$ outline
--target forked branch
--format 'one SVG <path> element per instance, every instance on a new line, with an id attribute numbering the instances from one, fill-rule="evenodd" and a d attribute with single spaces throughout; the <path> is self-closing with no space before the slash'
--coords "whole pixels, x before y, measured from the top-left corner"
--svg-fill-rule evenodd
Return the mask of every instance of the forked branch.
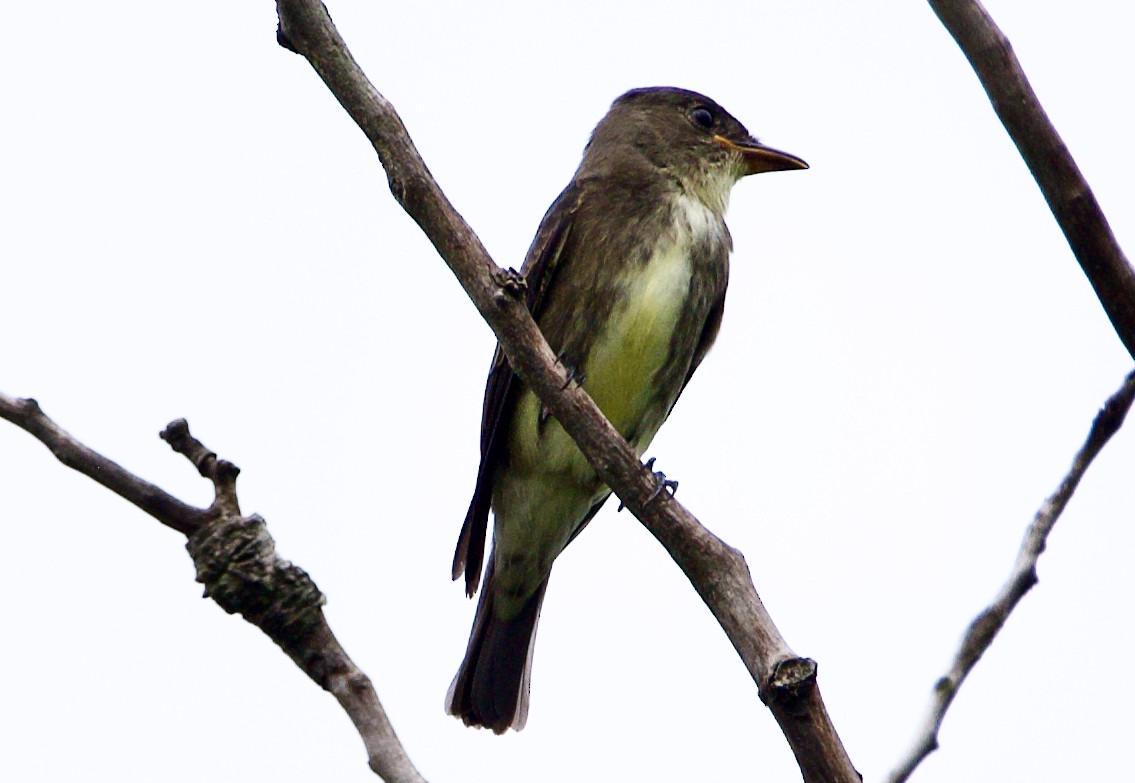
<path id="1" fill-rule="evenodd" d="M 75 439 L 48 417 L 34 400 L 13 398 L 0 392 L 0 416 L 41 440 L 62 463 L 93 479 L 144 510 L 160 522 L 186 535 L 189 551 L 206 594 L 228 612 L 241 615 L 271 637 L 313 681 L 334 695 L 355 725 L 363 741 L 371 768 L 388 783 L 424 783 L 399 741 L 367 676 L 353 663 L 332 632 L 321 609 L 325 599 L 306 572 L 278 556 L 263 519 L 257 515 L 241 516 L 236 490 L 237 466 L 218 457 L 191 434 L 184 418 L 171 422 L 160 435 L 214 484 L 215 501 L 205 510 L 188 505 L 135 475 Z"/>

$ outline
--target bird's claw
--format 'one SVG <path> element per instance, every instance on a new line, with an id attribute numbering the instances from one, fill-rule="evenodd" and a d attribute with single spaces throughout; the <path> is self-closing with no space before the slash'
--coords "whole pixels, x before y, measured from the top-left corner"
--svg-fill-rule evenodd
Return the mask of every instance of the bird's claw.
<path id="1" fill-rule="evenodd" d="M 661 471 L 651 471 L 656 483 L 655 488 L 645 502 L 644 506 L 648 505 L 667 489 L 669 493 L 672 497 L 677 491 L 679 484 L 678 480 L 667 479 L 665 473 Z M 652 469 L 657 458 L 652 457 L 643 465 L 648 469 Z M 625 504 L 621 500 L 617 510 L 620 512 L 625 508 Z"/>
<path id="2" fill-rule="evenodd" d="M 586 374 L 578 370 L 575 366 L 564 361 L 563 353 L 557 356 L 557 363 L 561 364 L 565 369 L 567 374 L 566 378 L 560 390 L 566 390 L 574 380 L 578 385 L 582 386 L 586 379 Z"/>
<path id="3" fill-rule="evenodd" d="M 566 379 L 561 387 L 561 391 L 566 390 L 574 381 L 581 387 L 587 377 L 584 373 L 578 372 L 574 366 L 569 364 L 564 361 L 564 354 L 557 354 L 556 363 L 561 365 L 565 368 L 567 375 Z M 541 404 L 538 416 L 538 425 L 542 427 L 551 415 L 547 407 Z"/>
<path id="4" fill-rule="evenodd" d="M 677 480 L 667 479 L 665 473 L 655 470 L 654 474 L 657 484 L 654 490 L 646 500 L 644 505 L 648 505 L 661 494 L 668 489 L 671 497 L 676 493 L 679 483 Z"/>

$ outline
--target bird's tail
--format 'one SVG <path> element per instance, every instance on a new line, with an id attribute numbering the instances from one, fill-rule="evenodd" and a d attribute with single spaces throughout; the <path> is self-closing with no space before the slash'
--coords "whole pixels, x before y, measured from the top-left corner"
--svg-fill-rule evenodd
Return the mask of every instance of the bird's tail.
<path id="1" fill-rule="evenodd" d="M 531 669 L 535 637 L 541 608 L 548 581 L 547 576 L 516 615 L 507 619 L 499 618 L 493 610 L 493 564 L 490 556 L 465 657 L 447 693 L 445 705 L 448 713 L 462 719 L 466 725 L 490 728 L 499 735 L 510 728 L 521 730 L 527 719 Z"/>

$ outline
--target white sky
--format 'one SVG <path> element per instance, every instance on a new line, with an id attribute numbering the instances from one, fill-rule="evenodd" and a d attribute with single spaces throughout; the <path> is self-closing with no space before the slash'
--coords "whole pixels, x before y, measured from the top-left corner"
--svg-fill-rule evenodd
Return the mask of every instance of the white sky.
<path id="1" fill-rule="evenodd" d="M 211 489 L 156 433 L 180 415 L 208 445 L 240 466 L 243 510 L 264 514 L 283 554 L 308 570 L 327 595 L 329 623 L 375 684 L 416 764 L 431 781 L 798 780 L 791 753 L 722 632 L 656 542 L 612 503 L 557 564 L 541 623 L 528 728 L 503 738 L 468 729 L 442 712 L 442 698 L 463 652 L 474 607 L 447 572 L 475 474 L 482 386 L 494 339 L 427 241 L 392 200 L 372 149 L 304 61 L 276 46 L 272 3 L 14 3 L 0 57 L 5 120 L 0 155 L 0 390 L 38 398 L 48 413 L 87 444 L 188 501 L 206 504 Z M 747 557 L 758 589 L 796 652 L 819 660 L 822 693 L 855 763 L 868 780 L 879 780 L 903 751 L 963 628 L 1005 579 L 1025 524 L 1064 473 L 1096 410 L 1132 366 L 960 52 L 923 2 L 442 4 L 327 1 L 362 67 L 400 111 L 434 175 L 501 265 L 518 266 L 543 211 L 571 176 L 589 130 L 627 87 L 674 83 L 710 94 L 768 143 L 807 158 L 811 171 L 746 179 L 734 192 L 729 222 L 737 246 L 722 338 L 649 452 L 681 486 L 679 500 Z M 202 600 L 181 537 L 54 460 L 29 434 L 0 425 L 0 482 L 6 639 L 0 650 L 0 779 L 16 781 L 373 780 L 348 718 L 257 630 Z M 1135 434 L 1128 429 L 1100 456 L 1052 537 L 1039 582 L 963 690 L 918 781 L 1091 780 L 1121 776 L 1135 690 L 1130 600 Z M 1135 239 L 1131 11 L 1114 2 L 987 2 L 1129 251 Z"/>

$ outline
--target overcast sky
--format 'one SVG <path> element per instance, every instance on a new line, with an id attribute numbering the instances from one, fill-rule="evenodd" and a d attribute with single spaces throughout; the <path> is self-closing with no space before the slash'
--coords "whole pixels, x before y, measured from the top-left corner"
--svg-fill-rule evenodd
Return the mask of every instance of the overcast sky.
<path id="1" fill-rule="evenodd" d="M 169 419 L 184 416 L 204 443 L 239 465 L 242 509 L 264 515 L 283 555 L 307 569 L 326 594 L 330 625 L 372 679 L 415 763 L 433 781 L 798 780 L 793 756 L 729 643 L 677 568 L 634 518 L 610 504 L 557 563 L 540 625 L 528 728 L 503 737 L 466 728 L 441 710 L 445 691 L 463 654 L 474 606 L 449 578 L 450 559 L 475 477 L 482 388 L 494 338 L 415 224 L 394 204 L 372 148 L 302 59 L 276 46 L 272 3 L 14 3 L 0 60 L 5 117 L 0 148 L 0 391 L 30 397 L 83 442 L 191 503 L 207 504 L 211 488 L 156 436 Z M 572 175 L 589 132 L 615 97 L 630 87 L 670 83 L 710 94 L 769 144 L 806 158 L 812 170 L 748 178 L 735 189 L 728 221 L 736 244 L 722 336 L 648 453 L 680 485 L 679 500 L 747 558 L 757 587 L 794 651 L 818 660 L 822 693 L 851 756 L 867 780 L 879 780 L 904 750 L 964 627 L 1004 582 L 1026 523 L 1063 476 L 1095 413 L 1132 365 L 962 55 L 925 3 L 390 3 L 326 0 L 362 68 L 399 111 L 435 177 L 501 266 L 518 266 L 545 209 Z M 55 460 L 28 434 L 0 422 L 0 512 L 7 623 L 0 655 L 0 779 L 15 781 L 371 781 L 362 746 L 345 715 L 258 631 L 203 599 L 181 537 Z M 1103 452 L 1057 527 L 1031 592 L 964 688 L 918 781 L 1106 780 L 1123 774 L 1135 695 L 1131 617 L 1135 435 L 1129 428 Z M 1119 3 L 987 1 L 1127 249 L 1135 242 L 1132 11 Z"/>

